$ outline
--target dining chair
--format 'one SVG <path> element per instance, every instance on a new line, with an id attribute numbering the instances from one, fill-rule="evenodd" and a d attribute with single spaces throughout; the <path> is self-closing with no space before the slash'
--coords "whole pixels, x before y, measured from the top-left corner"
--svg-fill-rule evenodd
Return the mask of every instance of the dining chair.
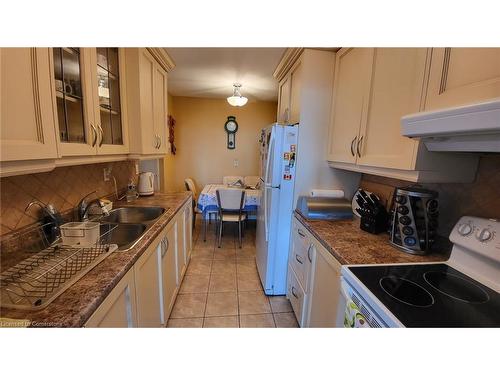
<path id="1" fill-rule="evenodd" d="M 227 186 L 228 185 L 232 184 L 240 180 L 243 182 L 244 179 L 243 176 L 223 176 L 223 184 Z"/>
<path id="2" fill-rule="evenodd" d="M 223 232 L 223 224 L 226 222 L 237 222 L 238 224 L 239 247 L 242 248 L 242 225 L 246 219 L 246 214 L 243 210 L 245 199 L 246 190 L 236 189 L 228 189 L 222 188 L 216 190 L 217 199 L 219 208 L 218 223 L 218 247 L 221 248 L 221 240 Z"/>
<path id="3" fill-rule="evenodd" d="M 193 224 L 192 224 L 194 229 L 195 228 L 196 216 L 196 214 L 202 214 L 202 212 L 197 206 L 197 197 L 198 199 L 196 188 L 194 181 L 190 178 L 186 178 L 184 181 L 185 185 L 187 191 L 191 191 L 193 195 Z"/>
<path id="4" fill-rule="evenodd" d="M 244 179 L 245 186 L 256 187 L 260 181 L 260 177 L 258 176 L 245 176 Z"/>

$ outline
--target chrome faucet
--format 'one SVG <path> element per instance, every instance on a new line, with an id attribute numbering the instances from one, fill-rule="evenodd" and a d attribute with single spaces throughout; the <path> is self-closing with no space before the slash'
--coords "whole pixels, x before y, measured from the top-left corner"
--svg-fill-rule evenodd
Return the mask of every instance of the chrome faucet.
<path id="1" fill-rule="evenodd" d="M 80 221 L 84 221 L 88 220 L 88 209 L 93 205 L 97 204 L 101 209 L 104 215 L 104 216 L 108 216 L 109 214 L 102 201 L 98 198 L 89 202 L 88 203 L 86 199 L 93 194 L 97 194 L 97 191 L 92 191 L 92 192 L 86 195 L 81 199 L 76 208 L 78 220 Z"/>
<path id="2" fill-rule="evenodd" d="M 25 213 L 29 211 L 33 205 L 38 205 L 41 209 L 41 219 L 45 236 L 47 241 L 51 243 L 55 241 L 59 238 L 60 234 L 60 225 L 64 222 L 60 214 L 53 206 L 49 204 L 45 204 L 38 200 L 34 199 L 29 203 L 25 209 Z"/>

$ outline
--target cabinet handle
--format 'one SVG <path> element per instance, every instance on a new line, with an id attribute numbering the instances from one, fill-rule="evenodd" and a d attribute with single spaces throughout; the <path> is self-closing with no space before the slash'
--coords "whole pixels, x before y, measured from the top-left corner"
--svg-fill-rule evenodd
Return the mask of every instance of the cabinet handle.
<path id="1" fill-rule="evenodd" d="M 292 286 L 291 291 L 292 295 L 296 298 L 298 299 L 299 298 L 297 294 L 296 295 L 296 291 L 295 287 Z"/>
<path id="2" fill-rule="evenodd" d="M 297 229 L 298 234 L 302 237 L 303 237 L 307 236 L 305 234 L 301 229 Z"/>
<path id="3" fill-rule="evenodd" d="M 93 131 L 94 138 L 92 143 L 92 147 L 96 147 L 95 146 L 97 142 L 97 131 L 95 127 L 91 122 L 90 125 Z"/>
<path id="4" fill-rule="evenodd" d="M 168 240 L 168 238 L 164 238 L 161 242 L 162 247 L 161 254 L 162 258 L 164 257 L 168 250 L 169 245 Z"/>
<path id="5" fill-rule="evenodd" d="M 362 137 L 360 138 L 356 148 L 358 157 L 361 157 L 361 153 L 360 151 L 362 144 L 364 136 L 360 136 Z"/>
<path id="6" fill-rule="evenodd" d="M 354 137 L 353 141 L 352 139 L 350 150 L 353 157 L 355 156 L 354 148 L 354 144 L 357 138 L 357 137 L 358 136 Z"/>
<path id="7" fill-rule="evenodd" d="M 301 264 L 303 264 L 303 262 L 301 258 L 297 253 L 295 257 L 297 262 Z"/>
<path id="8" fill-rule="evenodd" d="M 155 144 L 155 148 L 158 149 L 159 147 L 159 137 L 156 133 L 155 135 L 156 142 Z"/>
<path id="9" fill-rule="evenodd" d="M 161 136 L 158 136 L 159 142 L 158 149 L 160 149 L 162 144 L 162 140 Z"/>
<path id="10" fill-rule="evenodd" d="M 308 259 L 311 264 L 312 262 L 311 250 L 313 246 L 311 243 L 310 245 L 307 252 Z"/>
<path id="11" fill-rule="evenodd" d="M 99 130 L 101 134 L 101 138 L 99 143 L 99 147 L 101 147 L 103 143 L 103 130 L 100 124 L 97 124 Z"/>

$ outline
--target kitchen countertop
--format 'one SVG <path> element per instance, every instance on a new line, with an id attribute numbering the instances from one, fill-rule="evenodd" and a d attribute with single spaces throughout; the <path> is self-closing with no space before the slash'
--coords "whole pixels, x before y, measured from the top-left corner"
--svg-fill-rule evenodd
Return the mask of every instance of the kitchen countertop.
<path id="1" fill-rule="evenodd" d="M 44 309 L 36 311 L 29 311 L 9 309 L 0 309 L 0 318 L 26 319 L 31 321 L 31 326 L 42 327 L 81 327 L 94 312 L 115 286 L 134 264 L 158 235 L 167 225 L 180 209 L 192 196 L 190 192 L 181 193 L 157 193 L 150 197 L 141 197 L 132 202 L 115 202 L 115 207 L 128 206 L 160 206 L 167 209 L 152 226 L 148 228 L 141 240 L 128 251 L 114 253 L 100 263 L 52 302 Z"/>
<path id="2" fill-rule="evenodd" d="M 414 255 L 406 253 L 394 247 L 390 244 L 388 235 L 384 233 L 376 235 L 363 231 L 359 227 L 359 219 L 334 221 L 318 220 L 310 220 L 306 219 L 299 213 L 295 211 L 294 215 L 313 235 L 342 265 L 365 264 L 404 263 L 446 261 L 449 256 L 449 250 L 441 253 L 436 252 L 425 255 Z"/>

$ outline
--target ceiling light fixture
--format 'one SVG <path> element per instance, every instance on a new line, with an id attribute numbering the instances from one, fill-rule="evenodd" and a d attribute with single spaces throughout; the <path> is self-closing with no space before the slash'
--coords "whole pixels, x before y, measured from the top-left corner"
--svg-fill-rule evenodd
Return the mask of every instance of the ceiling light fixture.
<path id="1" fill-rule="evenodd" d="M 228 103 L 233 106 L 237 106 L 239 107 L 244 106 L 247 102 L 248 100 L 249 99 L 241 95 L 240 90 L 240 89 L 242 85 L 238 83 L 234 83 L 233 86 L 234 87 L 233 91 L 233 95 L 227 98 Z"/>

